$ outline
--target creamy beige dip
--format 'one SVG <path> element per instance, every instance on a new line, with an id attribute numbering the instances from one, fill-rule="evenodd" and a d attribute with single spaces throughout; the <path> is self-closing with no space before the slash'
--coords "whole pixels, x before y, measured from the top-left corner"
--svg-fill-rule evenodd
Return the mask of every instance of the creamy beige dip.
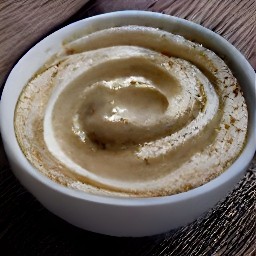
<path id="1" fill-rule="evenodd" d="M 240 154 L 246 139 L 248 117 L 246 104 L 239 85 L 224 61 L 214 53 L 200 45 L 168 32 L 153 28 L 137 26 L 124 26 L 94 32 L 64 45 L 63 50 L 41 69 L 28 83 L 21 94 L 16 108 L 15 127 L 18 142 L 28 160 L 40 171 L 55 181 L 72 188 L 96 194 L 139 197 L 162 196 L 183 192 L 206 183 L 226 170 Z"/>

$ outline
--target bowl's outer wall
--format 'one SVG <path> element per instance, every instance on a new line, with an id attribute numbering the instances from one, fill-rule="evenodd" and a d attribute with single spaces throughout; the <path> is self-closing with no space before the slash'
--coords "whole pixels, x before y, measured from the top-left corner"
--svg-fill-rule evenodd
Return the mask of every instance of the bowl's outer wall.
<path id="1" fill-rule="evenodd" d="M 242 176 L 254 154 L 256 141 L 255 130 L 256 118 L 255 107 L 256 109 L 255 94 L 255 74 L 252 68 L 242 55 L 232 46 L 219 36 L 197 25 L 181 19 L 151 12 L 131 11 L 125 11 L 102 15 L 74 23 L 49 36 L 29 51 L 15 66 L 8 79 L 2 95 L 2 99 L 0 111 L 0 120 L 2 136 L 5 150 L 14 173 L 21 182 L 45 207 L 57 215 L 76 226 L 95 232 L 118 236 L 142 236 L 162 233 L 190 222 L 212 207 L 230 191 Z M 214 180 L 196 189 L 177 195 L 166 197 L 150 199 L 120 199 L 99 197 L 86 194 L 82 192 L 71 190 L 53 182 L 34 169 L 25 158 L 20 149 L 15 137 L 13 121 L 16 102 L 23 87 L 30 78 L 47 59 L 60 49 L 62 41 L 76 32 L 76 37 L 80 34 L 118 25 L 127 25 L 129 24 L 144 25 L 156 27 L 179 34 L 204 44 L 226 58 L 244 90 L 245 97 L 249 108 L 249 122 L 248 143 L 240 158 L 235 162 L 231 168 Z"/>
<path id="2" fill-rule="evenodd" d="M 200 195 L 194 198 L 191 198 L 177 202 L 172 202 L 164 204 L 154 205 L 154 203 L 145 205 L 141 204 L 140 206 L 132 205 L 115 205 L 101 204 L 94 201 L 84 200 L 61 192 L 57 190 L 53 189 L 27 173 L 26 170 L 22 170 L 18 162 L 11 162 L 11 166 L 16 176 L 21 182 L 45 207 L 58 216 L 70 223 L 76 226 L 90 231 L 115 236 L 135 236 L 133 237 L 148 236 L 163 233 L 175 228 L 188 224 L 210 208 L 226 195 L 227 191 L 231 190 L 235 183 L 239 181 L 243 174 L 242 172 L 217 188 Z"/>

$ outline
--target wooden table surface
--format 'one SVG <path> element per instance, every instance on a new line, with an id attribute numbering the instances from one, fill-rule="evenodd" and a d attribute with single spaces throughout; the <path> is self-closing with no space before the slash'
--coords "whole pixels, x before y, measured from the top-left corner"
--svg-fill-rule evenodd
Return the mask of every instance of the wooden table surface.
<path id="1" fill-rule="evenodd" d="M 48 211 L 28 192 L 20 184 L 13 175 L 5 155 L 2 142 L 0 143 L 0 255 L 34 255 L 162 255 L 181 255 L 185 256 L 196 255 L 255 255 L 256 236 L 255 231 L 256 224 L 255 213 L 256 157 L 242 180 L 226 198 L 203 216 L 189 225 L 158 236 L 138 238 L 119 238 L 101 235 L 81 230 L 68 224 Z M 55 31 L 63 26 L 84 18 L 103 13 L 121 10 L 148 10 L 178 16 L 198 23 L 218 33 L 224 37 L 243 53 L 250 63 L 256 69 L 256 5 L 254 0 L 128 0 L 99 0 L 87 2 L 83 0 L 17 0 L 0 0 L 0 87 L 3 88 L 4 82 L 14 64 L 33 45 L 48 34 Z"/>

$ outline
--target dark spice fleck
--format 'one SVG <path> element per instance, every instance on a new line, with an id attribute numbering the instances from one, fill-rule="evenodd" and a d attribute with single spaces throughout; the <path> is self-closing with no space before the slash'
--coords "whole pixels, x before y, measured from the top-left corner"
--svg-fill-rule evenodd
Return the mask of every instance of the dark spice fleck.
<path id="1" fill-rule="evenodd" d="M 233 92 L 235 95 L 236 98 L 238 95 L 239 89 L 237 86 L 233 91 Z"/>

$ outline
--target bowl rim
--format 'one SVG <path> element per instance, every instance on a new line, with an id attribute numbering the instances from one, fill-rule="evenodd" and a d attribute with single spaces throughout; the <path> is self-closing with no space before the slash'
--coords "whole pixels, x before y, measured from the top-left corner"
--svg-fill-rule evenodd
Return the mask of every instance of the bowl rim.
<path id="1" fill-rule="evenodd" d="M 77 21 L 61 28 L 42 39 L 27 52 L 23 56 L 17 63 L 11 71 L 5 83 L 1 99 L 0 117 L 1 121 L 1 132 L 4 143 L 8 144 L 12 151 L 13 155 L 22 167 L 22 169 L 35 179 L 42 183 L 46 186 L 55 191 L 80 200 L 84 200 L 102 204 L 121 206 L 130 206 L 137 207 L 170 204 L 188 200 L 209 192 L 213 191 L 224 184 L 247 168 L 253 157 L 256 147 L 256 129 L 251 131 L 250 138 L 248 138 L 245 146 L 239 157 L 236 160 L 227 170 L 212 180 L 198 187 L 182 193 L 167 196 L 140 198 L 126 197 L 119 197 L 103 195 L 96 195 L 66 187 L 54 181 L 47 177 L 35 168 L 26 158 L 19 146 L 14 131 L 13 122 L 3 122 L 4 117 L 3 108 L 3 104 L 6 93 L 8 87 L 10 87 L 20 65 L 26 62 L 26 56 L 34 53 L 32 52 L 40 50 L 41 46 L 61 33 L 65 34 L 68 30 L 73 29 L 77 30 L 77 25 L 85 25 L 90 22 L 92 23 L 97 20 L 127 15 L 137 17 L 143 16 L 152 19 L 163 18 L 170 22 L 178 22 L 190 28 L 203 31 L 202 33 L 211 36 L 224 43 L 234 52 L 238 55 L 245 65 L 249 67 L 249 72 L 253 72 L 255 74 L 251 66 L 242 54 L 230 43 L 221 36 L 202 26 L 193 22 L 177 17 L 164 14 L 147 11 L 139 11 L 127 10 L 107 13 L 94 16 Z M 14 145 L 10 145 L 10 140 L 5 139 L 9 133 L 16 142 Z"/>

